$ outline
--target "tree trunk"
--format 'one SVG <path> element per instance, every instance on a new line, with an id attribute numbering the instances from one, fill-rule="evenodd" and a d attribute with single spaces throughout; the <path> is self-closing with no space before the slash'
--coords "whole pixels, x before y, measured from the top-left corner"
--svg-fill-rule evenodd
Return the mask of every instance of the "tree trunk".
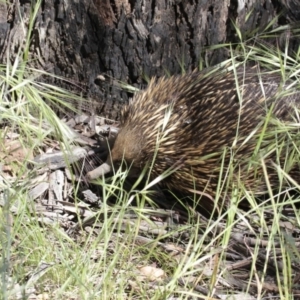
<path id="1" fill-rule="evenodd" d="M 107 117 L 116 119 L 121 105 L 128 100 L 128 93 L 119 89 L 117 85 L 102 83 L 102 76 L 141 87 L 145 83 L 144 79 L 148 77 L 180 73 L 182 69 L 191 70 L 197 67 L 202 62 L 212 65 L 222 61 L 229 56 L 225 49 L 207 50 L 210 46 L 228 42 L 235 42 L 237 37 L 232 22 L 237 24 L 242 32 L 250 32 L 258 28 L 263 28 L 280 12 L 284 12 L 274 25 L 290 23 L 300 19 L 300 7 L 297 0 L 247 0 L 243 1 L 195 0 L 83 0 L 77 1 L 63 0 L 48 0 L 42 2 L 31 36 L 30 57 L 31 65 L 67 79 L 83 92 L 84 96 L 99 101 L 99 113 Z M 7 4 L 0 4 L 0 62 L 14 61 L 19 49 L 23 47 L 33 1 L 12 0 Z M 62 86 L 63 82 L 52 79 L 52 83 Z M 251 10 L 250 17 L 246 18 Z"/>

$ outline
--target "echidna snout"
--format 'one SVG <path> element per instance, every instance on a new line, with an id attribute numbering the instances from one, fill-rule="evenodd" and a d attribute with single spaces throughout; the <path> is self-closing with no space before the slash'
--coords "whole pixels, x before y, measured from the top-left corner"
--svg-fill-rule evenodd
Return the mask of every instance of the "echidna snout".
<path id="1" fill-rule="evenodd" d="M 111 152 L 108 156 L 107 160 L 101 165 L 97 168 L 87 173 L 88 180 L 93 180 L 111 172 L 113 166 L 115 169 L 119 168 L 122 163 L 130 170 L 129 174 L 134 178 L 138 169 L 135 164 L 131 164 L 137 160 L 138 160 L 141 149 L 143 138 L 136 139 L 137 132 L 132 132 L 125 129 L 127 128 L 121 128 L 116 138 L 114 143 L 112 143 L 112 147 Z"/>
<path id="2" fill-rule="evenodd" d="M 92 180 L 103 177 L 104 175 L 109 173 L 110 171 L 111 173 L 112 168 L 111 164 L 107 162 L 105 162 L 95 169 L 87 173 L 87 176 L 88 180 Z"/>

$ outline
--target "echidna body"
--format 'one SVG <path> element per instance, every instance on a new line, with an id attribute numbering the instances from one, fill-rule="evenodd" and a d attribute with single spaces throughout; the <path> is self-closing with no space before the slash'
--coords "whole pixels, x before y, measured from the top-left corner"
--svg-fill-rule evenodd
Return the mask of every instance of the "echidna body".
<path id="1" fill-rule="evenodd" d="M 294 122 L 295 106 L 299 107 L 300 100 L 298 93 L 288 93 L 280 83 L 280 76 L 275 76 L 259 74 L 257 68 L 239 69 L 235 71 L 217 73 L 210 75 L 206 72 L 195 72 L 182 76 L 152 80 L 146 90 L 138 93 L 123 110 L 120 129 L 109 158 L 100 168 L 100 174 L 110 172 L 112 164 L 117 169 L 123 160 L 131 168 L 141 170 L 155 160 L 151 170 L 151 177 L 155 178 L 168 169 L 177 169 L 161 183 L 169 189 L 175 189 L 185 193 L 197 192 L 207 194 L 214 198 L 220 178 L 230 177 L 244 184 L 246 189 L 250 190 L 254 193 L 267 192 L 265 177 L 261 162 L 265 163 L 269 184 L 279 186 L 278 171 L 275 166 L 279 165 L 297 179 L 299 175 L 297 167 L 284 165 L 288 149 L 292 145 L 292 141 L 288 141 L 287 134 L 275 133 L 274 124 L 278 120 L 285 123 Z M 280 154 L 274 145 L 276 139 L 282 148 L 282 139 L 287 139 Z M 264 137 L 261 142 L 262 132 Z"/>

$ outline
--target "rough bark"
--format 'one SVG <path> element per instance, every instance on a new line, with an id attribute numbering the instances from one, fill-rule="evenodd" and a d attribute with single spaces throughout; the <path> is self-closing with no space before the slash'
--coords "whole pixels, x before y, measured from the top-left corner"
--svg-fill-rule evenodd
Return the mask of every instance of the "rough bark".
<path id="1" fill-rule="evenodd" d="M 297 0 L 262 0 L 246 0 L 242 1 L 226 0 L 110 0 L 48 0 L 42 2 L 31 37 L 31 65 L 66 78 L 74 84 L 71 88 L 75 86 L 87 97 L 100 102 L 98 113 L 113 119 L 117 118 L 120 105 L 128 100 L 128 94 L 111 83 L 102 84 L 101 75 L 138 86 L 145 84 L 144 79 L 148 77 L 180 73 L 183 66 L 187 71 L 196 68 L 201 60 L 212 65 L 228 58 L 228 53 L 221 49 L 212 51 L 207 48 L 221 43 L 237 41 L 232 21 L 236 23 L 244 33 L 265 27 L 278 13 L 283 12 L 278 22 L 284 24 L 300 20 L 300 7 Z M 11 0 L 9 4 L 0 4 L 0 62 L 13 61 L 18 53 L 18 49 L 23 47 L 31 8 L 32 1 Z M 52 83 L 62 85 L 62 82 L 52 79 Z M 245 19 L 251 10 L 250 18 Z"/>

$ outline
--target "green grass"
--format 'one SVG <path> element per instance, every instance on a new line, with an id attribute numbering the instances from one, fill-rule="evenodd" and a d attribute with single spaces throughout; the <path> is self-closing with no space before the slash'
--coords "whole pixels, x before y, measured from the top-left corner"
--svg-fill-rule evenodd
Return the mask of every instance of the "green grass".
<path id="1" fill-rule="evenodd" d="M 296 205 L 299 201 L 299 195 L 293 196 L 282 186 L 275 194 L 269 185 L 269 196 L 259 201 L 253 194 L 245 190 L 243 182 L 231 179 L 234 166 L 228 171 L 226 183 L 235 187 L 228 197 L 230 204 L 227 210 L 207 219 L 196 212 L 196 204 L 202 196 L 195 193 L 191 207 L 187 207 L 187 223 L 176 225 L 176 211 L 157 210 L 152 200 L 151 188 L 169 174 L 164 174 L 152 181 L 148 178 L 144 187 L 138 190 L 139 179 L 129 191 L 124 189 L 126 173 L 116 169 L 116 175 L 110 180 L 99 179 L 102 195 L 102 203 L 91 220 L 82 221 L 78 206 L 82 200 L 75 193 L 75 206 L 78 211 L 79 223 L 85 228 L 69 235 L 67 229 L 55 223 L 46 223 L 45 216 L 37 210 L 36 202 L 30 199 L 28 191 L 36 175 L 26 167 L 24 161 L 11 163 L 11 176 L 4 176 L 4 171 L 0 172 L 0 274 L 0 299 L 27 299 L 29 294 L 48 295 L 48 299 L 169 299 L 173 298 L 184 299 L 199 298 L 199 293 L 206 291 L 211 296 L 236 294 L 235 288 L 243 286 L 244 292 L 251 292 L 254 284 L 258 290 L 256 298 L 261 299 L 264 295 L 266 278 L 270 273 L 274 276 L 278 290 L 274 291 L 281 299 L 293 299 L 291 292 L 293 285 L 293 266 L 300 261 L 299 248 L 292 234 L 300 230 L 300 217 Z M 40 76 L 52 76 L 42 71 L 31 69 L 27 63 L 29 44 L 29 37 L 24 52 L 20 54 L 13 64 L 0 65 L 0 144 L 2 148 L 6 135 L 16 134 L 21 146 L 36 155 L 54 140 L 62 150 L 72 146 L 72 134 L 53 111 L 53 107 L 75 108 L 66 99 L 84 100 L 57 87 L 40 82 Z M 276 70 L 282 74 L 283 80 L 290 79 L 294 86 L 299 86 L 299 53 L 292 58 L 276 49 L 270 49 L 258 42 L 254 44 L 241 41 L 237 50 L 228 45 L 232 58 L 221 65 L 231 68 L 246 61 L 255 61 L 272 71 Z M 270 150 L 278 149 L 287 152 L 285 166 L 299 160 L 300 145 L 298 132 L 293 129 L 300 127 L 298 118 L 290 127 L 278 122 L 274 130 L 261 136 L 260 143 L 266 138 L 271 139 Z M 226 261 L 228 253 L 232 254 L 244 252 L 247 274 L 235 263 Z M 300 189 L 299 182 L 292 181 L 284 170 L 278 167 L 282 180 L 290 182 L 291 187 Z M 247 211 L 239 210 L 238 205 L 243 198 L 251 205 Z M 146 275 L 145 267 L 163 273 L 163 275 Z M 111 195 L 120 200 L 113 206 L 109 201 Z M 232 277 L 233 270 L 241 274 L 240 281 Z M 291 208 L 290 217 L 283 211 L 288 204 Z M 218 190 L 227 189 L 221 181 Z M 225 292 L 216 291 L 216 287 L 221 287 Z M 33 10 L 31 25 L 37 10 Z M 32 158 L 28 153 L 25 163 Z M 268 180 L 266 168 L 264 180 Z M 269 31 L 268 36 L 277 32 Z M 265 165 L 263 160 L 258 162 Z"/>

